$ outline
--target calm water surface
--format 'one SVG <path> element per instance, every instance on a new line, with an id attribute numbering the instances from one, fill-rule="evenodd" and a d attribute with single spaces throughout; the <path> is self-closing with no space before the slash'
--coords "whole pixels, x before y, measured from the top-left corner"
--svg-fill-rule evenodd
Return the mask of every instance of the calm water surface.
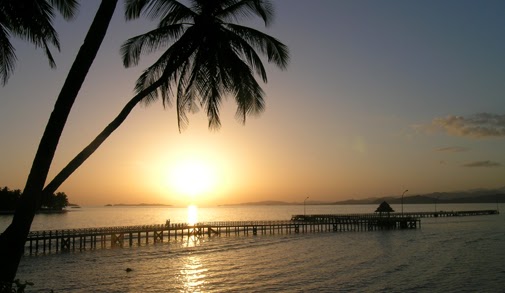
<path id="1" fill-rule="evenodd" d="M 32 292 L 80 292 L 505 292 L 505 215 L 492 216 L 422 219 L 422 229 L 398 231 L 351 232 L 275 235 L 205 237 L 200 239 L 190 238 L 138 247 L 23 257 L 17 277 L 35 282 Z M 176 222 L 189 222 L 195 215 L 182 208 L 109 208 L 97 207 L 80 209 L 61 215 L 38 215 L 35 220 L 33 230 L 164 223 L 166 219 Z M 292 214 L 303 214 L 303 206 L 256 206 L 241 207 L 198 208 L 197 221 L 246 220 L 276 220 L 289 219 Z M 306 213 L 344 213 L 373 211 L 376 206 L 306 206 Z M 496 205 L 438 205 L 437 210 L 496 209 Z M 404 205 L 404 211 L 434 211 L 433 205 Z M 6 217 L 0 217 L 0 228 L 4 228 L 10 220 Z M 125 268 L 133 268 L 128 274 Z"/>

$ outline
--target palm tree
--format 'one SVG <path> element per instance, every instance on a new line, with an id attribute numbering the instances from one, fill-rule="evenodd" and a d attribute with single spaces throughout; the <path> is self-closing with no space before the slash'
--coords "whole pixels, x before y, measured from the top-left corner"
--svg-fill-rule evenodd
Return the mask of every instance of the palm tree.
<path id="1" fill-rule="evenodd" d="M 14 69 L 16 58 L 15 51 L 10 41 L 10 36 L 16 36 L 26 40 L 32 43 L 37 47 L 43 48 L 52 68 L 56 66 L 55 62 L 49 47 L 49 43 L 60 50 L 60 46 L 57 33 L 53 27 L 52 22 L 56 10 L 67 20 L 72 18 L 77 9 L 78 5 L 77 0 L 2 0 L 0 3 L 0 78 L 5 86 Z"/>
<path id="2" fill-rule="evenodd" d="M 58 97 L 40 142 L 19 203 L 16 209 L 12 222 L 0 236 L 0 258 L 2 262 L 0 269 L 0 282 L 8 284 L 14 280 L 27 236 L 36 211 L 40 207 L 42 196 L 42 191 L 45 184 L 51 163 L 68 116 L 79 91 L 104 37 L 116 6 L 118 0 L 103 0 L 71 68 Z M 66 0 L 50 0 L 51 3 L 60 3 Z M 25 3 L 30 0 L 13 0 Z M 38 3 L 45 2 L 35 0 L 30 2 Z"/>
<path id="3" fill-rule="evenodd" d="M 237 116 L 244 122 L 247 115 L 262 112 L 264 105 L 264 93 L 254 78 L 254 72 L 267 82 L 266 72 L 255 49 L 267 56 L 268 61 L 272 62 L 282 69 L 286 68 L 289 59 L 287 47 L 274 38 L 253 29 L 241 26 L 232 22 L 242 16 L 260 16 L 267 26 L 273 15 L 272 7 L 269 1 L 255 0 L 194 0 L 189 8 L 177 1 L 164 0 L 127 0 L 127 19 L 138 18 L 142 12 L 154 18 L 161 16 L 159 28 L 128 41 L 122 49 L 125 66 L 137 65 L 144 50 L 155 50 L 170 41 L 174 42 L 155 63 L 143 72 L 136 85 L 137 93 L 110 124 L 75 158 L 71 161 L 45 189 L 43 193 L 54 190 L 80 166 L 126 118 L 133 108 L 141 101 L 148 103 L 156 98 L 158 93 L 162 95 L 164 106 L 171 103 L 171 94 L 175 88 L 179 128 L 187 124 L 186 112 L 193 109 L 197 103 L 206 108 L 209 119 L 209 127 L 216 128 L 220 126 L 219 107 L 222 97 L 229 94 L 234 96 L 238 104 Z M 60 94 L 41 141 L 21 199 L 12 223 L 0 237 L 0 256 L 4 262 L 0 269 L 0 281 L 10 282 L 14 279 L 27 235 L 36 209 L 40 204 L 41 193 L 60 135 L 73 102 L 102 40 L 115 7 L 117 0 L 103 0 L 98 12 Z"/>
<path id="4" fill-rule="evenodd" d="M 237 103 L 237 116 L 244 124 L 247 115 L 259 114 L 264 108 L 264 92 L 254 78 L 255 73 L 267 82 L 266 71 L 257 52 L 266 55 L 268 62 L 272 62 L 280 68 L 285 69 L 288 63 L 289 55 L 287 47 L 276 39 L 257 30 L 233 23 L 242 16 L 259 16 L 267 26 L 273 17 L 273 10 L 270 2 L 263 0 L 191 0 L 192 7 L 188 7 L 176 0 L 126 0 L 126 15 L 128 19 L 138 18 L 142 13 L 153 18 L 160 18 L 159 25 L 156 29 L 130 39 L 121 48 L 125 67 L 137 65 L 142 53 L 154 51 L 171 43 L 155 63 L 146 69 L 137 81 L 135 89 L 137 93 L 125 106 L 117 117 L 52 180 L 44 189 L 44 193 L 52 194 L 107 138 L 120 125 L 139 102 L 149 103 L 161 96 L 164 105 L 170 105 L 175 97 L 179 129 L 186 127 L 188 121 L 186 113 L 195 109 L 199 105 L 205 109 L 209 120 L 209 128 L 220 128 L 219 109 L 223 96 L 232 95 Z"/>

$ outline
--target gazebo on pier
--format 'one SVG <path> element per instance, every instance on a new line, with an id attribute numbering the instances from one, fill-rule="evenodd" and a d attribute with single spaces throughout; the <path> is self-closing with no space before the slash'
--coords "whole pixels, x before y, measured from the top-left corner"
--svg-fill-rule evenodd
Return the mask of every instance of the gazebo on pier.
<path id="1" fill-rule="evenodd" d="M 390 213 L 394 211 L 389 204 L 385 201 L 383 201 L 375 211 L 375 213 L 379 213 L 379 215 L 381 218 L 383 213 L 387 213 L 388 218 L 390 217 Z"/>

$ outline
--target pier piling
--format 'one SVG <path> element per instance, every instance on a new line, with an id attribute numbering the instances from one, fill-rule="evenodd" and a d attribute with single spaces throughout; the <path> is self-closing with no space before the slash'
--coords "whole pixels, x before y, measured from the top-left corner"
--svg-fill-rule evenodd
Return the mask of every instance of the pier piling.
<path id="1" fill-rule="evenodd" d="M 416 229 L 420 228 L 420 218 L 427 217 L 450 217 L 488 215 L 498 214 L 498 210 L 483 210 L 479 211 L 424 212 L 396 214 L 392 213 L 388 216 L 379 216 L 375 214 L 350 214 L 344 215 L 340 214 L 320 215 L 294 215 L 291 220 L 275 221 L 244 221 L 210 222 L 192 224 L 184 223 L 175 223 L 160 225 L 151 225 L 78 229 L 68 230 L 42 231 L 31 231 L 27 238 L 25 252 L 32 255 L 69 251 L 104 248 L 111 248 L 137 245 L 141 247 L 144 238 L 146 244 L 163 242 L 165 238 L 169 241 L 184 237 L 225 236 L 279 234 L 359 231 L 364 231 Z"/>

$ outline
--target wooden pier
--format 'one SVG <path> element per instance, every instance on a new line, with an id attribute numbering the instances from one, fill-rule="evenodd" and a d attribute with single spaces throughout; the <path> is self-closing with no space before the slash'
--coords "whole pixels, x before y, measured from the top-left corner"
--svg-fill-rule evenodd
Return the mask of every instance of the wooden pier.
<path id="1" fill-rule="evenodd" d="M 388 215 L 386 214 L 381 217 L 386 218 L 421 218 L 444 217 L 452 217 L 473 216 L 494 215 L 499 214 L 499 210 L 471 210 L 467 211 L 447 211 L 425 212 L 406 212 L 402 213 L 398 212 L 392 212 Z M 307 221 L 317 221 L 318 219 L 331 218 L 377 218 L 379 214 L 375 213 L 360 213 L 356 214 L 330 214 L 308 215 L 293 215 L 292 220 L 296 219 L 303 220 L 305 217 Z"/>
<path id="2" fill-rule="evenodd" d="M 471 216 L 494 215 L 499 214 L 499 210 L 470 210 L 468 211 L 447 211 L 425 212 L 406 212 L 405 211 L 404 216 L 408 216 L 421 218 L 440 217 L 454 217 Z M 399 213 L 395 213 L 396 216 Z"/>
<path id="3" fill-rule="evenodd" d="M 497 210 L 489 210 L 487 211 L 468 211 L 405 213 L 401 214 L 395 213 L 380 216 L 376 213 L 364 214 L 350 214 L 344 215 L 340 214 L 318 215 L 294 215 L 291 220 L 271 221 L 239 221 L 207 222 L 191 224 L 185 223 L 174 223 L 170 224 L 75 229 L 40 231 L 30 231 L 25 246 L 25 254 L 31 255 L 100 249 L 137 246 L 192 237 L 196 239 L 199 237 L 277 234 L 328 232 L 390 230 L 395 229 L 415 229 L 420 228 L 420 217 L 445 217 L 499 214 Z"/>
<path id="4" fill-rule="evenodd" d="M 308 221 L 303 219 L 275 221 L 238 221 L 208 222 L 191 224 L 185 223 L 172 223 L 168 225 L 152 225 L 94 228 L 41 231 L 33 231 L 29 233 L 25 247 L 25 254 L 32 255 L 63 252 L 68 251 L 81 251 L 107 248 L 141 246 L 146 244 L 181 239 L 185 237 L 226 236 L 304 233 L 358 231 L 369 231 L 391 229 L 415 229 L 420 227 L 420 220 L 412 217 L 397 218 L 373 217 L 338 217 L 334 215 L 330 217 L 318 217 L 316 221 Z"/>

